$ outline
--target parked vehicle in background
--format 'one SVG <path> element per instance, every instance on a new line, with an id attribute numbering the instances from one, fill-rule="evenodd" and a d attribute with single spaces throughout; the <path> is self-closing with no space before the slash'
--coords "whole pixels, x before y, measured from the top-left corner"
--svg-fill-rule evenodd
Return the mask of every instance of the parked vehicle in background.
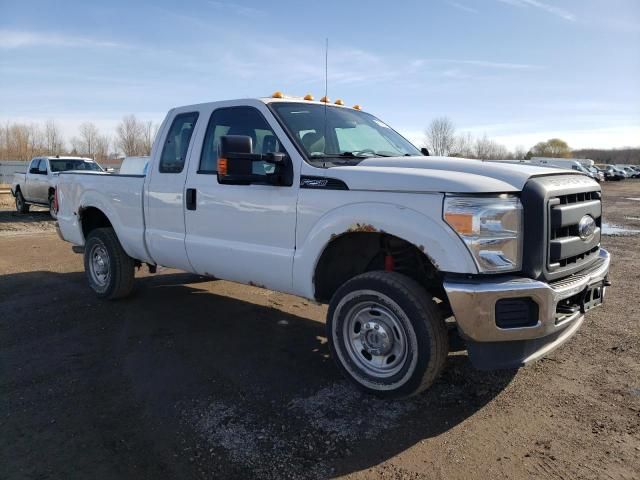
<path id="1" fill-rule="evenodd" d="M 601 174 L 603 175 L 605 180 L 608 181 L 616 181 L 621 180 L 621 178 L 611 171 L 604 168 L 596 167 Z"/>
<path id="2" fill-rule="evenodd" d="M 592 178 L 596 179 L 599 183 L 606 180 L 604 173 L 594 166 L 589 166 L 591 167 L 586 167 L 587 170 L 593 174 Z"/>
<path id="3" fill-rule="evenodd" d="M 50 156 L 52 157 L 36 157 L 32 159 L 26 173 L 15 173 L 11 188 L 11 193 L 15 198 L 16 210 L 20 213 L 27 213 L 31 205 L 48 206 L 51 216 L 55 219 L 57 214 L 55 203 L 55 192 L 59 177 L 59 173 L 65 171 L 87 171 L 99 173 L 103 173 L 102 168 L 90 158 Z"/>
<path id="4" fill-rule="evenodd" d="M 623 171 L 628 175 L 628 178 L 636 178 L 640 177 L 640 174 L 633 168 L 629 165 L 621 165 L 619 164 L 615 166 L 617 167 Z"/>
<path id="5" fill-rule="evenodd" d="M 150 157 L 148 156 L 128 156 L 130 157 L 125 157 L 120 167 L 119 174 L 122 175 L 145 175 L 147 170 L 148 164 Z"/>
<path id="6" fill-rule="evenodd" d="M 588 176 L 599 182 L 601 181 L 600 175 L 596 172 L 592 172 L 579 161 L 576 159 L 569 159 L 546 157 L 534 157 L 530 160 L 530 164 L 535 165 L 556 168 L 570 169 L 579 172 Z M 589 162 L 593 162 L 590 159 Z"/>
<path id="7" fill-rule="evenodd" d="M 616 165 L 611 165 L 607 168 L 609 168 L 613 171 L 623 179 L 631 178 L 631 177 L 630 173 Z"/>
<path id="8" fill-rule="evenodd" d="M 88 284 L 98 297 L 110 299 L 125 297 L 133 290 L 135 267 L 147 264 L 152 272 L 160 265 L 289 293 L 329 304 L 326 326 L 329 349 L 339 369 L 362 390 L 384 397 L 410 396 L 428 388 L 442 371 L 448 354 L 448 325 L 458 329 L 466 344 L 471 362 L 479 368 L 513 368 L 536 360 L 568 340 L 582 325 L 587 311 L 603 302 L 611 256 L 600 247 L 601 189 L 595 181 L 574 171 L 455 158 L 427 156 L 383 122 L 355 107 L 284 97 L 279 92 L 272 98 L 233 100 L 172 108 L 157 133 L 146 175 L 61 174 L 57 192 L 60 208 L 58 221 L 61 237 L 83 252 Z"/>

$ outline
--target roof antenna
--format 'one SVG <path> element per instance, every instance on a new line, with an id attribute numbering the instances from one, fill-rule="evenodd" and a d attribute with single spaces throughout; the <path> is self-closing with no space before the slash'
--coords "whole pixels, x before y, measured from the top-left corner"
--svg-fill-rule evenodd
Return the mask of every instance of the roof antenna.
<path id="1" fill-rule="evenodd" d="M 328 47 L 329 43 L 328 36 L 325 40 L 325 84 L 324 107 L 324 152 L 326 156 L 328 142 L 327 139 L 327 115 L 328 93 Z"/>

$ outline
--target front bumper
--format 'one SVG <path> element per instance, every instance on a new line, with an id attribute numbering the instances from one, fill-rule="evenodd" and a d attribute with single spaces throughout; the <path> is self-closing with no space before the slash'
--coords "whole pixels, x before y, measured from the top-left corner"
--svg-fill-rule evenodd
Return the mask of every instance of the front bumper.
<path id="1" fill-rule="evenodd" d="M 478 368 L 486 369 L 518 367 L 542 357 L 566 341 L 578 330 L 584 319 L 584 313 L 604 299 L 610 262 L 610 254 L 601 248 L 598 258 L 588 267 L 568 277 L 549 283 L 534 280 L 527 278 L 502 276 L 491 279 L 486 277 L 470 279 L 450 278 L 445 279 L 444 286 L 461 335 L 465 339 L 471 361 Z M 499 300 L 516 298 L 531 299 L 537 306 L 538 318 L 531 326 L 500 328 L 496 322 L 496 304 Z M 565 306 L 583 294 L 596 289 L 599 296 L 599 302 L 586 302 L 582 300 L 572 311 Z"/>

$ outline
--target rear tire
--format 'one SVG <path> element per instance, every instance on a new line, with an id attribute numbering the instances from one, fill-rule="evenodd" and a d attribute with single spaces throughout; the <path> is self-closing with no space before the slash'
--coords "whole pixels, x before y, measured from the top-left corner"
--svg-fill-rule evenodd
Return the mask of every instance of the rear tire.
<path id="1" fill-rule="evenodd" d="M 330 303 L 327 319 L 327 337 L 331 353 L 342 373 L 360 388 L 379 397 L 392 398 L 408 397 L 419 393 L 429 387 L 442 371 L 448 352 L 448 336 L 444 320 L 435 303 L 427 291 L 411 278 L 394 272 L 374 271 L 357 276 L 345 283 L 334 295 Z"/>
<path id="2" fill-rule="evenodd" d="M 29 212 L 30 207 L 26 202 L 20 190 L 19 189 L 16 193 L 15 200 L 16 208 L 17 212 L 21 214 L 25 214 Z"/>
<path id="3" fill-rule="evenodd" d="M 134 277 L 135 261 L 126 254 L 112 228 L 98 228 L 91 231 L 86 241 L 84 253 L 84 263 L 86 276 L 90 287 L 99 298 L 116 299 L 128 296 L 132 291 L 134 284 Z"/>

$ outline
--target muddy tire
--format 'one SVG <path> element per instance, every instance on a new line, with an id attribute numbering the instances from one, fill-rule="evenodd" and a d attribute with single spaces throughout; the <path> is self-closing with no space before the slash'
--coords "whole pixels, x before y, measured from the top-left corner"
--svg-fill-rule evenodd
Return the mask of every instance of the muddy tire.
<path id="1" fill-rule="evenodd" d="M 48 200 L 49 206 L 49 212 L 51 217 L 55 220 L 57 220 L 57 212 L 55 208 L 55 200 L 54 195 L 50 195 Z"/>
<path id="2" fill-rule="evenodd" d="M 18 213 L 23 214 L 25 214 L 29 212 L 30 207 L 26 202 L 20 190 L 17 190 L 15 198 L 16 209 Z"/>
<path id="3" fill-rule="evenodd" d="M 84 263 L 86 276 L 90 287 L 99 298 L 116 299 L 128 296 L 131 292 L 134 285 L 135 261 L 126 254 L 112 228 L 99 228 L 91 231 L 86 241 L 84 253 Z"/>
<path id="4" fill-rule="evenodd" d="M 415 395 L 429 387 L 442 371 L 448 352 L 448 336 L 444 320 L 431 296 L 413 279 L 394 272 L 375 271 L 366 273 L 353 278 L 340 287 L 331 300 L 327 318 L 327 337 L 331 353 L 342 373 L 364 391 L 384 398 L 399 398 Z"/>

